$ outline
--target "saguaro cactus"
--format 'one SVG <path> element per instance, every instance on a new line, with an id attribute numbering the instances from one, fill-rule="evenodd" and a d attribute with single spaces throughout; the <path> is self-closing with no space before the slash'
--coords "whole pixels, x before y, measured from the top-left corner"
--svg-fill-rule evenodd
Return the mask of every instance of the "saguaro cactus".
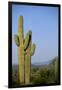
<path id="1" fill-rule="evenodd" d="M 32 45 L 32 39 L 31 41 L 32 32 L 30 31 L 28 32 L 25 39 L 24 40 L 23 27 L 23 16 L 20 16 L 18 22 L 18 35 L 16 35 L 14 36 L 15 42 L 18 47 L 18 57 L 19 71 L 19 75 L 20 83 L 25 84 L 29 84 L 30 82 L 30 73 L 31 61 L 31 57 L 34 53 L 35 49 L 35 44 Z"/>

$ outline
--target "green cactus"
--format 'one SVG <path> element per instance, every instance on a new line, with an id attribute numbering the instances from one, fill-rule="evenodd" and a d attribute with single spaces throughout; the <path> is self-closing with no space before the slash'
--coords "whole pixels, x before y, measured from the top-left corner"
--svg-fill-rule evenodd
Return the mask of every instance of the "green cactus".
<path id="1" fill-rule="evenodd" d="M 18 35 L 15 35 L 14 38 L 15 42 L 18 47 L 18 59 L 19 69 L 19 73 L 20 83 L 25 84 L 29 84 L 30 82 L 30 75 L 31 61 L 31 56 L 34 54 L 35 50 L 35 44 L 32 45 L 32 38 L 31 40 L 32 32 L 30 31 L 28 32 L 25 39 L 24 40 L 23 27 L 23 16 L 20 16 L 18 22 Z"/>

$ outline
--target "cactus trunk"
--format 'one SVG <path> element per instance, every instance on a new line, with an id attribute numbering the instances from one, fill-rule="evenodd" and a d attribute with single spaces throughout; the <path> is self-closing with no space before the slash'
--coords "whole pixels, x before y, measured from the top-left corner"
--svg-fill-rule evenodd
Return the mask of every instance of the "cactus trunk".
<path id="1" fill-rule="evenodd" d="M 18 48 L 18 59 L 19 67 L 19 71 L 20 83 L 24 83 L 24 55 L 23 42 L 24 37 L 23 36 L 23 18 L 21 16 L 19 19 L 19 23 L 18 26 L 19 24 L 18 29 L 18 34 L 20 42 L 20 46 Z"/>
<path id="2" fill-rule="evenodd" d="M 30 78 L 31 66 L 31 54 L 30 56 L 31 50 L 31 41 L 30 39 L 30 43 L 26 51 L 27 53 L 25 56 L 25 84 L 29 84 L 30 82 Z"/>

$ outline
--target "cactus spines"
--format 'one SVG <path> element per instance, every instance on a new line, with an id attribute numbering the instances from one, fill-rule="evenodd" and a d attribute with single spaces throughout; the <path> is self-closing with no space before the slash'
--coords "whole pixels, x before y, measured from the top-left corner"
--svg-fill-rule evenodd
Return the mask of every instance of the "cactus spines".
<path id="1" fill-rule="evenodd" d="M 35 50 L 35 44 L 32 45 L 32 41 L 31 36 L 32 38 L 32 32 L 30 31 L 28 32 L 24 40 L 23 27 L 23 16 L 20 16 L 18 22 L 18 35 L 16 35 L 14 36 L 15 42 L 18 47 L 18 58 L 19 72 L 19 77 L 20 83 L 25 84 L 29 84 L 30 82 L 30 73 L 31 69 L 30 71 L 31 67 L 31 56 L 34 54 Z"/>

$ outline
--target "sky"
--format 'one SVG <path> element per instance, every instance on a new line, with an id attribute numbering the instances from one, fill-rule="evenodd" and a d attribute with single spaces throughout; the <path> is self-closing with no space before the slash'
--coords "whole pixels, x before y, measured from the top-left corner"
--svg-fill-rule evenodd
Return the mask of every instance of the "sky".
<path id="1" fill-rule="evenodd" d="M 36 45 L 35 53 L 34 54 L 31 58 L 31 62 L 32 64 L 39 63 L 44 63 L 49 61 L 55 57 L 58 56 L 58 7 L 53 7 L 49 6 L 51 7 L 45 6 L 36 6 L 20 5 L 12 5 L 12 64 L 18 64 L 18 49 L 14 41 L 14 35 L 18 33 L 18 20 L 19 16 L 23 16 L 23 21 L 24 37 L 25 37 L 27 32 L 30 30 L 32 31 L 32 43 L 35 43 Z"/>

